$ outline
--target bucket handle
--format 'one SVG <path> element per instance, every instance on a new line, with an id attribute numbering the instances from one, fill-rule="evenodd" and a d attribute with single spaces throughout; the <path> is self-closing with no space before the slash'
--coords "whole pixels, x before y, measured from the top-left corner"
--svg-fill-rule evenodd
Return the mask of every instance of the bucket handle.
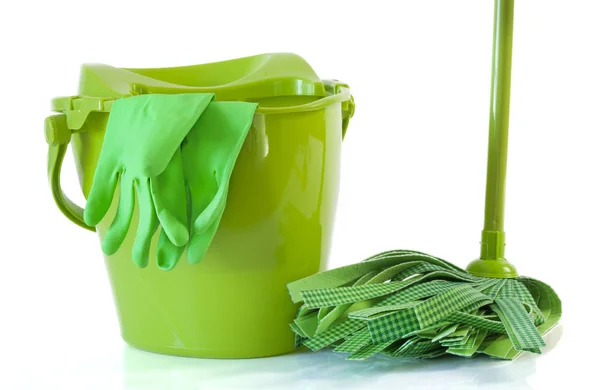
<path id="1" fill-rule="evenodd" d="M 69 199 L 62 190 L 60 183 L 60 173 L 69 142 L 71 138 L 71 131 L 67 125 L 67 117 L 64 113 L 50 116 L 45 119 L 45 134 L 46 140 L 49 146 L 48 155 L 48 177 L 54 200 L 61 212 L 69 219 L 76 224 L 90 231 L 96 231 L 95 227 L 88 226 L 84 221 L 83 216 L 84 210 Z"/>
<path id="2" fill-rule="evenodd" d="M 327 92 L 332 96 L 341 96 L 350 95 L 342 101 L 342 140 L 344 139 L 350 120 L 353 116 L 355 111 L 355 104 L 353 95 L 350 94 L 350 89 L 348 85 L 337 80 L 323 80 L 324 85 Z"/>
<path id="3" fill-rule="evenodd" d="M 79 226 L 91 231 L 96 231 L 95 227 L 89 226 L 85 223 L 83 217 L 84 209 L 71 201 L 63 191 L 60 184 L 60 175 L 63 162 L 72 133 L 81 130 L 90 112 L 109 112 L 113 102 L 114 98 L 99 98 L 84 96 L 59 97 L 52 101 L 52 109 L 62 113 L 46 117 L 45 122 L 45 137 L 49 146 L 48 155 L 48 178 L 54 200 L 60 211 L 70 220 Z M 344 138 L 350 119 L 354 114 L 355 106 L 353 97 L 350 93 L 348 85 L 335 80 L 323 80 L 326 89 L 331 95 L 320 100 L 321 105 L 325 100 L 329 103 L 338 102 L 342 103 L 342 139 Z M 322 108 L 314 102 L 299 106 L 286 108 L 275 108 L 267 107 L 257 110 L 266 113 L 294 112 L 301 110 L 312 110 Z"/>

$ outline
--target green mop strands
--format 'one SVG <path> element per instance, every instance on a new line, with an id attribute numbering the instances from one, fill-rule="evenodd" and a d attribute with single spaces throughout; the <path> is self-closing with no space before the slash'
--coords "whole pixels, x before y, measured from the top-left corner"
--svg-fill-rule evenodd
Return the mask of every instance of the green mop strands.
<path id="1" fill-rule="evenodd" d="M 290 283 L 288 289 L 294 302 L 303 303 L 291 327 L 296 335 L 296 346 L 303 345 L 314 351 L 333 346 L 334 351 L 347 353 L 350 360 L 363 360 L 379 353 L 395 357 L 432 358 L 447 354 L 469 357 L 482 353 L 497 358 L 514 359 L 523 351 L 538 353 L 545 344 L 541 337 L 557 324 L 562 314 L 561 302 L 551 287 L 534 279 L 518 276 L 516 270 L 504 257 L 504 200 L 508 131 L 511 67 L 512 33 L 514 0 L 496 0 L 490 122 L 485 221 L 482 237 L 480 258 L 471 263 L 465 271 L 441 259 L 418 252 L 401 250 L 382 253 L 360 263 L 327 271 Z"/>
<path id="2" fill-rule="evenodd" d="M 448 353 L 468 357 L 481 353 L 500 358 L 513 359 L 523 351 L 539 353 L 544 344 L 542 336 L 557 323 L 561 315 L 561 304 L 555 292 L 547 285 L 534 279 L 524 277 L 512 278 L 486 278 L 473 275 L 441 259 L 418 252 L 401 250 L 382 253 L 360 263 L 323 272 L 288 285 L 293 301 L 304 302 L 291 328 L 297 334 L 297 345 L 304 345 L 314 351 L 330 346 L 335 347 L 334 351 L 349 353 L 349 359 L 356 360 L 365 359 L 378 353 L 399 357 L 432 358 Z"/>

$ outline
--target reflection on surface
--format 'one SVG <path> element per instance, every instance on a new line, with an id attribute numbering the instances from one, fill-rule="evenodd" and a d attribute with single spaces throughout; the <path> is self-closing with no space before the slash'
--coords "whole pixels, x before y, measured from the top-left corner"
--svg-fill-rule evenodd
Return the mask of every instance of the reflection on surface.
<path id="1" fill-rule="evenodd" d="M 380 357 L 367 361 L 344 361 L 344 355 L 328 351 L 313 353 L 305 351 L 278 357 L 259 359 L 235 360 L 194 359 L 164 356 L 145 352 L 126 346 L 124 350 L 124 389 L 202 389 L 206 388 L 225 389 L 293 389 L 352 388 L 366 386 L 384 389 L 393 387 L 438 389 L 459 388 L 477 388 L 483 385 L 500 388 L 510 385 L 511 389 L 530 389 L 526 379 L 536 373 L 536 355 L 525 354 L 515 361 L 502 361 L 481 357 L 470 359 L 447 357 L 433 360 L 395 359 Z M 550 353 L 562 336 L 562 326 L 558 326 L 546 338 L 547 347 L 543 350 L 545 354 Z"/>

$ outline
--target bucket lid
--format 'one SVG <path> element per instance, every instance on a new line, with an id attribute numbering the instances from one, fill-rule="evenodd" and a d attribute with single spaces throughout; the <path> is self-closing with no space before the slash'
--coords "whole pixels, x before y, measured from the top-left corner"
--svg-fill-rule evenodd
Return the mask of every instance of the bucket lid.
<path id="1" fill-rule="evenodd" d="M 328 95 L 324 84 L 309 64 L 300 56 L 289 53 L 271 53 L 219 62 L 190 66 L 163 68 L 118 68 L 101 64 L 87 64 L 82 66 L 79 95 L 86 96 L 121 97 L 149 93 L 214 93 L 217 100 L 254 101 L 260 99 L 288 96 L 304 96 L 316 98 L 324 97 Z"/>

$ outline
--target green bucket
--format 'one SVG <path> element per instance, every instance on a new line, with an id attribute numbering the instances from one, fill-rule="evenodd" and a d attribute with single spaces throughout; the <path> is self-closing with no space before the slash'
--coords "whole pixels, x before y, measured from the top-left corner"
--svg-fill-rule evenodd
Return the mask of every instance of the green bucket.
<path id="1" fill-rule="evenodd" d="M 127 69 L 98 65 L 84 65 L 82 69 L 79 96 L 53 99 L 53 110 L 60 113 L 46 119 L 46 138 L 49 144 L 48 174 L 53 195 L 60 210 L 76 224 L 91 230 L 83 221 L 81 209 L 67 198 L 60 188 L 60 172 L 67 146 L 71 144 L 83 194 L 86 198 L 90 190 L 111 105 L 115 99 L 145 93 L 214 92 L 217 100 L 241 100 L 259 102 L 252 126 L 238 159 L 231 179 L 227 205 L 218 232 L 201 264 L 191 265 L 183 258 L 172 271 L 162 271 L 153 263 L 143 269 L 137 268 L 131 258 L 135 227 L 130 230 L 124 243 L 116 254 L 105 257 L 124 340 L 132 346 L 159 353 L 197 357 L 224 358 L 249 358 L 282 354 L 294 350 L 294 336 L 289 327 L 295 316 L 297 309 L 288 296 L 285 284 L 315 273 L 326 267 L 338 194 L 341 142 L 355 107 L 347 85 L 333 81 L 320 81 L 305 61 L 293 54 L 269 54 L 216 63 L 186 67 L 153 69 Z M 98 228 L 101 239 L 115 215 L 118 196 Z M 150 259 L 155 258 L 157 233 L 151 246 Z M 131 226 L 137 226 L 137 209 Z"/>

